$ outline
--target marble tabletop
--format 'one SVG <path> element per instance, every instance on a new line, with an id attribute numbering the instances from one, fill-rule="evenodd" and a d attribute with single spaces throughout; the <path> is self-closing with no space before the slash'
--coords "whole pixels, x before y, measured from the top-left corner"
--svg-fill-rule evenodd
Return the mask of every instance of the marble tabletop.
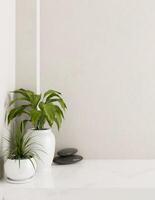
<path id="1" fill-rule="evenodd" d="M 38 174 L 36 176 L 31 182 L 24 184 L 10 184 L 3 180 L 0 183 L 0 200 L 15 200 L 19 199 L 26 200 L 35 200 L 33 199 L 42 200 L 99 200 L 104 200 L 102 199 L 111 200 L 151 200 L 155 200 L 155 160 L 85 160 L 73 165 L 67 165 L 63 166 L 57 165 L 53 165 L 49 171 L 45 171 Z"/>
<path id="2" fill-rule="evenodd" d="M 7 189 L 17 188 L 42 189 L 60 190 L 61 189 L 97 189 L 120 188 L 155 188 L 155 160 L 84 160 L 76 164 L 70 165 L 53 165 L 49 171 L 45 171 L 38 174 L 36 176 L 31 182 L 24 184 L 12 184 L 8 183 L 4 180 L 0 182 L 0 188 Z"/>

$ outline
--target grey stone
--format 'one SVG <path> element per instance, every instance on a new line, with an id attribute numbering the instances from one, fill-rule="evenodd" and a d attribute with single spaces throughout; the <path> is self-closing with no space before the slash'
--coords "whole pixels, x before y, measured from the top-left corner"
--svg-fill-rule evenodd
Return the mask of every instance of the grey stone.
<path id="1" fill-rule="evenodd" d="M 75 148 L 67 148 L 63 149 L 57 152 L 59 153 L 56 153 L 60 156 L 61 156 L 65 157 L 70 156 L 75 154 L 79 151 Z"/>
<path id="2" fill-rule="evenodd" d="M 61 165 L 73 164 L 78 162 L 82 160 L 84 158 L 82 156 L 78 155 L 70 155 L 72 156 L 62 157 L 55 157 L 53 161 L 54 161 L 54 163 Z"/>

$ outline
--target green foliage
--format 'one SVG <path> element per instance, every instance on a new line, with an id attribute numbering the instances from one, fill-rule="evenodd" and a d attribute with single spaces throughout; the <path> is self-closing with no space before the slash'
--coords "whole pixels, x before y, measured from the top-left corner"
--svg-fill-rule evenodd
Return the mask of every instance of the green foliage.
<path id="1" fill-rule="evenodd" d="M 38 156 L 33 147 L 31 146 L 34 144 L 33 140 L 33 136 L 26 134 L 25 133 L 25 128 L 23 122 L 21 122 L 21 125 L 15 125 L 15 123 L 13 123 L 13 126 L 11 130 L 9 139 L 5 139 L 8 141 L 9 145 L 7 151 L 6 149 L 7 157 L 8 159 L 17 160 L 19 160 L 19 164 L 20 164 L 20 160 L 25 159 L 29 159 L 33 165 L 32 157 L 33 158 L 38 158 Z"/>
<path id="2" fill-rule="evenodd" d="M 32 91 L 23 89 L 19 89 L 12 92 L 15 94 L 15 99 L 10 102 L 9 107 L 10 108 L 7 113 L 7 120 L 9 125 L 11 121 L 17 117 L 22 117 L 22 119 L 24 118 L 25 125 L 27 122 L 31 122 L 35 129 L 37 130 L 44 129 L 45 127 L 46 121 L 51 128 L 55 122 L 55 125 L 56 123 L 58 129 L 60 128 L 62 121 L 64 118 L 64 112 L 67 108 L 67 107 L 64 101 L 60 92 L 53 90 L 49 90 L 42 95 L 41 94 L 39 95 Z M 14 106 L 12 109 L 12 105 Z"/>

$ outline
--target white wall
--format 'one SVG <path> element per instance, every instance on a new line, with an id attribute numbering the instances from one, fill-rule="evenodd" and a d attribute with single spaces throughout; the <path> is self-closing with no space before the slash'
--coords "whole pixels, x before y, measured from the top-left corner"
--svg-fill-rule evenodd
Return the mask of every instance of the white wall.
<path id="1" fill-rule="evenodd" d="M 42 90 L 54 88 L 63 92 L 68 105 L 68 110 L 65 122 L 61 131 L 57 137 L 57 148 L 71 146 L 79 148 L 80 152 L 84 157 L 89 158 L 155 158 L 155 22 L 155 1 L 151 0 L 86 0 L 48 0 L 42 1 L 41 10 L 41 68 Z"/>
<path id="2" fill-rule="evenodd" d="M 36 68 L 35 70 L 36 62 L 36 0 L 16 0 L 16 88 L 26 88 L 35 90 L 36 88 Z"/>
<path id="3" fill-rule="evenodd" d="M 7 99 L 8 92 L 14 89 L 15 83 L 15 1 L 13 0 L 6 0 L 4 1 L 0 1 L 0 137 L 3 133 L 4 135 L 5 128 L 4 121 L 5 107 L 5 103 Z"/>

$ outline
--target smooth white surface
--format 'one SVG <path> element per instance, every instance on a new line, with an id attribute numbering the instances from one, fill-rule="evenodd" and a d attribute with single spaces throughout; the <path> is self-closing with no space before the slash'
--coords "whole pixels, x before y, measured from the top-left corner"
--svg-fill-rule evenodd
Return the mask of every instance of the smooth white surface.
<path id="1" fill-rule="evenodd" d="M 4 122 L 4 118 L 6 106 L 6 102 L 8 97 L 9 91 L 13 90 L 15 86 L 15 0 L 6 0 L 4 1 L 0 1 L 0 138 L 1 140 L 1 135 L 5 135 L 6 130 L 5 127 Z M 0 152 L 1 150 L 1 144 L 0 146 Z"/>
<path id="2" fill-rule="evenodd" d="M 41 68 L 40 63 L 40 8 L 41 10 L 40 5 L 40 0 L 36 0 L 36 90 L 37 94 L 40 94 L 41 90 L 40 79 L 41 74 L 40 73 L 40 66 Z"/>
<path id="3" fill-rule="evenodd" d="M 20 160 L 20 163 L 19 160 L 15 160 L 7 159 L 4 165 L 4 169 L 6 178 L 11 181 L 18 181 L 16 182 L 23 181 L 23 182 L 25 181 L 32 178 L 35 174 L 36 172 L 35 167 L 36 169 L 36 163 L 34 159 L 32 157 L 31 161 L 28 159 Z M 33 165 L 32 163 L 33 161 Z"/>
<path id="4" fill-rule="evenodd" d="M 36 92 L 36 30 L 36 1 L 38 0 L 16 0 L 16 29 L 16 88 L 25 88 L 32 89 Z"/>
<path id="5" fill-rule="evenodd" d="M 84 200 L 88 199 L 92 200 L 96 199 L 100 200 L 104 197 L 108 200 L 114 200 L 118 199 L 125 200 L 131 199 L 135 200 L 140 199 L 142 200 L 147 199 L 151 199 L 151 200 L 155 198 L 155 160 L 83 160 L 83 161 L 74 165 L 69 165 L 63 166 L 53 165 L 50 171 L 37 175 L 35 179 L 31 183 L 17 185 L 13 184 L 9 184 L 5 182 L 0 182 L 0 192 L 7 200 L 11 199 L 12 200 L 16 199 L 17 197 L 21 197 L 25 200 L 29 200 L 37 198 L 39 200 L 43 199 L 47 200 L 51 200 L 51 198 L 54 200 L 77 200 L 81 199 Z"/>
<path id="6" fill-rule="evenodd" d="M 141 188 L 150 189 L 155 188 L 155 160 L 83 160 L 83 161 L 73 165 L 59 166 L 61 165 L 53 165 L 51 170 L 38 174 L 32 182 L 27 184 L 21 185 L 12 185 L 5 182 L 1 182 L 0 185 L 4 188 L 19 188 L 40 189 L 48 189 L 59 190 L 63 189 L 67 190 L 74 189 L 99 189 L 116 188 L 114 189 L 121 188 L 119 189 L 128 188 Z"/>
<path id="7" fill-rule="evenodd" d="M 155 150 L 154 146 L 155 136 L 155 45 L 155 14 L 154 10 L 155 4 L 155 0 L 60 0 L 47 0 L 41 2 L 41 82 L 42 90 L 46 90 L 50 88 L 54 88 L 63 92 L 68 105 L 68 110 L 65 122 L 60 134 L 57 134 L 57 149 L 69 146 L 77 147 L 86 158 L 117 158 L 121 159 L 134 158 L 155 158 Z"/>
<path id="8" fill-rule="evenodd" d="M 33 137 L 32 139 L 32 143 L 31 148 L 35 150 L 33 151 L 36 152 L 39 157 L 39 159 L 36 158 L 37 164 L 37 170 L 38 172 L 47 170 L 51 169 L 51 164 L 52 164 L 55 152 L 55 137 L 51 129 L 39 130 L 29 129 L 27 134 L 29 134 Z"/>
<path id="9" fill-rule="evenodd" d="M 102 200 L 104 199 L 109 200 L 145 200 L 149 199 L 150 200 L 154 200 L 155 196 L 155 191 L 152 189 L 122 189 L 97 189 L 93 190 L 73 190 L 67 191 L 63 190 L 61 191 L 41 190 L 19 190 L 18 193 L 17 193 L 12 190 L 7 190 L 10 192 L 5 192 L 5 200 L 17 200 L 17 198 L 24 200 L 35 200 L 33 199 L 42 200 L 69 200 L 95 200 L 93 199 Z"/>

